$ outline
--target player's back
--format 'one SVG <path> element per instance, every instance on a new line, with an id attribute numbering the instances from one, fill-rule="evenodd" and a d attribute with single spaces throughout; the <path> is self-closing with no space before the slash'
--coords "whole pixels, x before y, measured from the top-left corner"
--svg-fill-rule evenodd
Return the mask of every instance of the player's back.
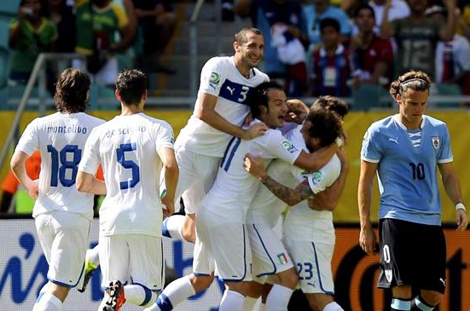
<path id="1" fill-rule="evenodd" d="M 98 155 L 103 166 L 104 174 L 107 190 L 107 195 L 101 206 L 100 213 L 100 224 L 102 232 L 111 233 L 137 233 L 153 235 L 160 235 L 158 230 L 162 220 L 162 212 L 159 194 L 159 182 L 162 164 L 157 152 L 162 147 L 172 147 L 172 130 L 170 125 L 164 121 L 152 118 L 141 113 L 128 116 L 118 116 L 97 129 L 93 134 L 93 141 L 95 150 L 99 150 Z"/>
<path id="2" fill-rule="evenodd" d="M 36 119 L 28 125 L 17 147 L 30 155 L 35 149 L 39 149 L 42 157 L 39 181 L 39 195 L 33 211 L 33 216 L 52 210 L 63 210 L 83 214 L 90 218 L 93 218 L 93 195 L 80 192 L 76 189 L 75 184 L 78 167 L 86 141 L 93 128 L 103 123 L 103 120 L 90 116 L 85 113 L 78 113 L 68 114 L 58 112 L 48 116 Z"/>

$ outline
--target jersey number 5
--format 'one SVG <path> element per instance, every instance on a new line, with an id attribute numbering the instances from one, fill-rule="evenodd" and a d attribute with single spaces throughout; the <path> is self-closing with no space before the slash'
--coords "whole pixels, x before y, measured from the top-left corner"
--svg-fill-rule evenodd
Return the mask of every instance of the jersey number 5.
<path id="1" fill-rule="evenodd" d="M 118 163 L 120 163 L 123 167 L 127 169 L 131 169 L 132 175 L 132 179 L 125 181 L 120 181 L 120 189 L 123 190 L 135 187 L 139 183 L 140 179 L 140 170 L 138 165 L 134 161 L 130 160 L 126 160 L 125 155 L 126 152 L 133 152 L 136 148 L 136 143 L 128 143 L 124 144 L 121 144 L 119 148 L 116 149 Z"/>

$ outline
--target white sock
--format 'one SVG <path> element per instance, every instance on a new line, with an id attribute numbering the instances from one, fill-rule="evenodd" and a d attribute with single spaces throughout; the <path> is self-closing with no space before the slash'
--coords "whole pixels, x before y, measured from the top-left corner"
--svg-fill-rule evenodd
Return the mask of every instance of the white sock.
<path id="1" fill-rule="evenodd" d="M 126 301 L 126 302 L 139 306 L 145 306 L 150 305 L 154 303 L 156 298 L 156 293 L 154 293 L 148 289 L 140 285 L 130 284 L 131 285 L 126 285 L 124 286 L 124 290 Z"/>
<path id="2" fill-rule="evenodd" d="M 185 216 L 183 215 L 172 215 L 164 220 L 162 230 L 164 236 L 170 237 L 174 239 L 180 239 L 184 240 L 183 236 L 182 235 L 182 229 L 184 225 Z"/>
<path id="3" fill-rule="evenodd" d="M 186 276 L 181 278 L 177 279 L 169 284 L 163 291 L 158 298 L 155 304 L 144 310 L 147 311 L 167 311 L 172 310 L 180 303 L 192 296 L 196 293 L 191 283 L 189 276 Z"/>
<path id="4" fill-rule="evenodd" d="M 47 292 L 41 292 L 39 295 L 33 308 L 33 311 L 61 311 L 62 309 L 63 304 L 61 300 L 52 294 Z"/>
<path id="5" fill-rule="evenodd" d="M 334 302 L 332 302 L 328 304 L 324 307 L 323 311 L 344 311 L 344 310 L 340 305 L 333 301 Z"/>
<path id="6" fill-rule="evenodd" d="M 415 297 L 414 301 L 417 308 L 424 311 L 430 311 L 434 310 L 434 307 L 431 307 L 427 305 L 423 302 L 421 301 L 419 296 L 417 297 Z"/>
<path id="7" fill-rule="evenodd" d="M 259 298 L 249 297 L 251 296 L 246 296 L 245 299 L 244 308 L 243 306 L 243 311 L 252 311 L 254 309 L 254 305 L 255 305 L 258 299 Z"/>
<path id="8" fill-rule="evenodd" d="M 244 296 L 237 292 L 229 290 L 225 290 L 226 293 L 224 295 L 221 302 L 219 307 L 219 311 L 242 311 L 244 306 L 245 298 Z"/>
<path id="9" fill-rule="evenodd" d="M 267 311 L 266 304 L 265 303 L 261 303 L 259 307 L 259 311 Z"/>
<path id="10" fill-rule="evenodd" d="M 277 284 L 275 284 L 272 288 L 267 297 L 266 302 L 266 309 L 270 311 L 277 311 L 286 310 L 291 296 L 293 292 L 293 290 L 284 286 Z"/>
<path id="11" fill-rule="evenodd" d="M 90 260 L 93 263 L 97 265 L 101 264 L 100 263 L 99 258 L 99 244 L 92 249 L 88 249 L 86 252 L 86 260 Z"/>

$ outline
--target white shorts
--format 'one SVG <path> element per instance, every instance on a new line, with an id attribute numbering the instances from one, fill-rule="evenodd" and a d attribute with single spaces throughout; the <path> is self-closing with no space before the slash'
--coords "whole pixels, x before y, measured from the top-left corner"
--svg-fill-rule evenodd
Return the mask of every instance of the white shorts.
<path id="1" fill-rule="evenodd" d="M 285 237 L 283 240 L 285 246 L 297 268 L 300 286 L 303 292 L 307 294 L 312 293 L 319 293 L 331 295 L 334 295 L 334 283 L 331 265 L 331 262 L 334 250 L 334 244 L 321 243 L 310 241 L 305 241 L 293 240 Z"/>
<path id="2" fill-rule="evenodd" d="M 250 246 L 252 250 L 253 262 L 253 275 L 257 277 L 261 277 L 265 275 L 273 275 L 287 270 L 293 267 L 293 263 L 284 246 L 274 231 L 265 224 L 261 223 L 255 224 L 247 224 L 247 229 L 249 236 Z"/>
<path id="3" fill-rule="evenodd" d="M 184 146 L 176 146 L 176 159 L 179 166 L 179 177 L 175 195 L 177 201 L 182 196 L 187 214 L 193 214 L 197 213 L 201 205 L 201 202 L 205 195 L 211 188 L 215 180 L 220 162 L 220 157 L 210 157 L 203 155 L 197 154 L 185 149 Z"/>
<path id="4" fill-rule="evenodd" d="M 198 215 L 196 226 L 196 230 L 197 236 L 200 241 L 197 254 L 195 251 L 193 270 L 195 274 L 207 274 L 211 272 L 206 270 L 210 265 L 211 257 L 214 260 L 218 276 L 225 281 L 251 281 L 251 268 L 252 262 L 248 234 L 246 230 L 245 224 L 241 221 L 228 217 L 223 217 L 213 213 L 205 208 L 202 208 Z M 200 257 L 204 257 L 205 263 Z"/>
<path id="5" fill-rule="evenodd" d="M 35 220 L 38 238 L 49 266 L 47 276 L 50 281 L 57 284 L 68 287 L 74 287 L 77 285 L 83 270 L 86 250 L 88 249 L 89 237 L 91 221 L 80 214 L 62 211 L 55 211 L 50 213 L 38 215 Z"/>
<path id="6" fill-rule="evenodd" d="M 120 234 L 122 235 L 99 236 L 99 252 L 101 272 L 103 276 L 101 286 L 104 289 L 108 287 L 111 281 L 116 280 L 120 280 L 123 284 L 130 283 L 128 284 L 137 283 L 146 287 L 152 291 L 158 291 L 162 289 L 164 285 L 164 269 L 162 240 L 160 237 L 138 234 Z"/>

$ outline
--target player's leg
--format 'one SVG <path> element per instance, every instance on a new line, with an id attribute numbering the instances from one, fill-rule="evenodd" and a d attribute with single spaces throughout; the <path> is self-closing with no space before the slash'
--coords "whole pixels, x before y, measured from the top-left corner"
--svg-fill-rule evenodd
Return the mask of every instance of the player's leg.
<path id="1" fill-rule="evenodd" d="M 84 254 L 86 250 L 89 236 L 90 221 L 80 215 L 66 212 L 59 211 L 49 214 L 36 217 L 36 223 L 39 239 L 49 264 L 48 277 L 49 281 L 41 290 L 33 310 L 38 311 L 61 310 L 70 288 L 76 286 L 82 272 L 82 265 Z"/>
<path id="2" fill-rule="evenodd" d="M 254 276 L 272 275 L 272 279 L 274 284 L 266 300 L 266 308 L 269 310 L 286 310 L 290 297 L 298 282 L 298 278 L 291 259 L 279 238 L 272 229 L 262 222 L 248 224 L 247 229 L 249 236 L 253 257 L 253 272 Z"/>

